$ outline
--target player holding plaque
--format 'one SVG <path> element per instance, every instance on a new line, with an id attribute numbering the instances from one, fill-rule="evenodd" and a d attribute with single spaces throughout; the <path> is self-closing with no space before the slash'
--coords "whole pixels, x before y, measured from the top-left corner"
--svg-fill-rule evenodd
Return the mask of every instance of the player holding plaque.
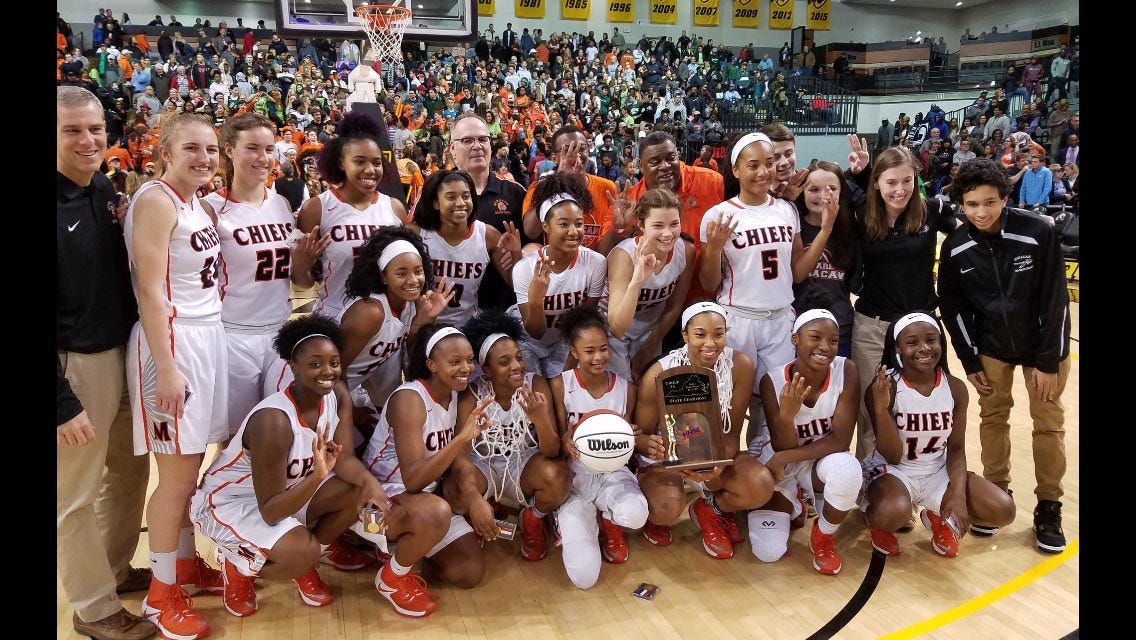
<path id="1" fill-rule="evenodd" d="M 680 323 L 684 346 L 671 352 L 649 367 L 643 377 L 635 412 L 635 423 L 645 431 L 635 442 L 640 468 L 639 483 L 649 505 L 649 518 L 642 531 L 649 542 L 662 546 L 672 542 L 671 523 L 678 519 L 686 502 L 684 480 L 690 482 L 702 494 L 689 505 L 691 520 L 701 529 L 705 551 L 714 558 L 732 558 L 734 544 L 743 540 L 733 513 L 755 508 L 766 503 L 773 494 L 774 482 L 768 470 L 753 457 L 740 452 L 736 428 L 741 428 L 753 386 L 754 364 L 747 355 L 726 346 L 726 313 L 719 304 L 701 301 L 683 311 Z M 667 403 L 657 388 L 657 379 L 664 375 L 663 385 L 676 378 L 666 378 L 663 372 L 688 365 L 713 372 L 716 388 L 710 397 L 716 397 L 718 411 L 708 415 L 691 411 L 667 412 L 676 405 L 690 407 L 688 403 Z M 716 466 L 710 471 L 694 471 L 682 464 L 683 457 L 694 463 L 700 453 L 684 446 L 681 441 L 694 439 L 713 427 L 721 430 L 722 451 L 720 456 L 705 456 L 697 466 L 705 466 L 707 460 L 731 460 L 732 464 Z M 688 389 L 680 388 L 675 391 L 691 392 L 685 399 L 695 398 L 693 383 Z M 681 470 L 669 469 L 665 461 L 669 453 L 674 467 Z M 672 430 L 676 437 L 667 439 Z"/>

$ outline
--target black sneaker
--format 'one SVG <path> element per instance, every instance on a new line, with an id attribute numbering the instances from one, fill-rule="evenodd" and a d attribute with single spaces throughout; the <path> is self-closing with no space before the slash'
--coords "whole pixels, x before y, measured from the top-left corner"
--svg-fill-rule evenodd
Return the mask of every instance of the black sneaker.
<path id="1" fill-rule="evenodd" d="M 999 527 L 977 524 L 971 524 L 970 531 L 973 535 L 980 537 L 989 537 L 995 535 L 1000 529 Z M 1007 489 L 1006 493 L 1012 497 L 1013 493 L 1012 490 Z"/>
<path id="2" fill-rule="evenodd" d="M 1049 500 L 1039 500 L 1038 504 L 1034 511 L 1034 527 L 1036 535 L 1036 543 L 1039 550 L 1048 553 L 1058 553 L 1066 549 L 1066 540 L 1061 527 L 1061 502 Z"/>

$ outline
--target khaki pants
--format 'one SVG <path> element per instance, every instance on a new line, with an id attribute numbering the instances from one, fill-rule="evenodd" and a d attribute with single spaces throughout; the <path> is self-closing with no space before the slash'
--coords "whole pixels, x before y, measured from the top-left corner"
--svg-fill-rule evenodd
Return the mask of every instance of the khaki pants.
<path id="1" fill-rule="evenodd" d="M 1038 399 L 1035 386 L 1030 383 L 1034 368 L 1022 367 L 1026 382 L 1030 411 L 1033 421 L 1032 445 L 1036 482 L 1035 493 L 1038 499 L 1059 501 L 1063 494 L 1061 483 L 1066 470 L 1066 460 L 1064 442 L 1064 410 L 1060 399 L 1070 371 L 1070 360 L 1068 356 L 1060 365 L 1058 374 L 1057 401 L 1043 402 Z M 978 395 L 980 414 L 979 430 L 984 477 L 1004 490 L 1010 486 L 1010 458 L 1011 446 L 1009 417 L 1013 402 L 1012 392 L 1014 365 L 986 356 L 979 356 L 988 382 L 993 388 L 992 394 L 987 396 Z"/>
<path id="2" fill-rule="evenodd" d="M 856 429 L 855 454 L 857 459 L 864 460 L 875 448 L 876 440 L 870 417 L 864 402 L 864 395 L 867 389 L 871 385 L 880 366 L 886 332 L 889 322 L 855 312 L 852 339 L 852 357 L 858 369 L 860 394 L 858 400 L 859 410 Z"/>
<path id="3" fill-rule="evenodd" d="M 149 456 L 133 456 L 130 402 L 126 387 L 124 346 L 100 353 L 88 354 L 59 351 L 58 356 L 70 385 L 89 416 L 95 432 L 95 440 L 85 445 L 57 446 L 57 558 L 59 575 L 70 604 L 82 620 L 89 622 L 99 620 L 117 612 L 123 606 L 115 590 L 117 583 L 126 578 L 138 542 L 149 473 Z"/>

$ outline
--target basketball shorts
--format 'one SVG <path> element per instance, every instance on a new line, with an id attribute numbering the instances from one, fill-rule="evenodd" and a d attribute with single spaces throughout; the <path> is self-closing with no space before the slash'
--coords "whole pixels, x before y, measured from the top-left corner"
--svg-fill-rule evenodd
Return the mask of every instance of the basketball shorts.
<path id="1" fill-rule="evenodd" d="M 945 463 L 929 471 L 914 469 L 902 464 L 898 465 L 889 465 L 877 449 L 861 462 L 865 478 L 865 487 L 873 480 L 885 474 L 894 476 L 901 481 L 907 490 L 913 505 L 920 506 L 939 513 L 950 479 Z M 865 499 L 862 506 L 866 509 L 867 503 Z"/>
<path id="2" fill-rule="evenodd" d="M 631 363 L 651 335 L 652 326 L 640 327 L 638 323 L 633 323 L 629 331 L 621 338 L 611 337 L 609 341 L 610 360 L 607 369 L 628 380 L 632 380 Z M 656 357 L 662 354 L 661 343 L 651 355 Z"/>
<path id="3" fill-rule="evenodd" d="M 798 498 L 798 489 L 803 488 L 807 494 L 815 500 L 812 478 L 816 460 L 808 460 L 789 464 L 785 466 L 783 476 L 775 485 L 775 491 L 786 498 L 792 506 L 793 510 L 789 518 L 795 518 L 802 512 L 803 508 Z M 754 438 L 746 452 L 764 465 L 775 453 L 767 432 Z"/>
<path id="4" fill-rule="evenodd" d="M 758 396 L 761 377 L 773 369 L 794 359 L 795 351 L 791 341 L 792 327 L 796 318 L 791 307 L 776 311 L 764 318 L 765 312 L 756 312 L 733 306 L 725 306 L 727 314 L 727 345 L 753 358 L 755 366 L 753 394 Z"/>
<path id="5" fill-rule="evenodd" d="M 225 331 L 227 346 L 228 370 L 227 380 L 228 388 L 228 416 L 230 435 L 234 435 L 253 407 L 263 399 L 264 381 L 266 373 L 275 361 L 280 360 L 272 344 L 280 326 L 274 326 L 259 328 L 238 328 L 226 326 Z"/>

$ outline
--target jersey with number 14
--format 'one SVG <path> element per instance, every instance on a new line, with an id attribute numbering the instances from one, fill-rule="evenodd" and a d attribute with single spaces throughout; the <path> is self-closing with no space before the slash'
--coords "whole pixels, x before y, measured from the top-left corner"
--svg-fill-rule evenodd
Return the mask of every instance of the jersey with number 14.
<path id="1" fill-rule="evenodd" d="M 722 283 L 715 297 L 718 303 L 758 311 L 776 310 L 791 305 L 794 298 L 792 287 L 793 279 L 791 262 L 794 239 L 800 229 L 798 215 L 794 206 L 785 200 L 768 196 L 765 203 L 755 206 L 746 205 L 737 198 L 732 198 L 710 208 L 703 218 L 700 229 L 700 241 L 706 244 L 708 223 L 730 216 L 738 224 L 732 238 L 728 239 L 722 251 Z"/>
<path id="2" fill-rule="evenodd" d="M 936 385 L 927 397 L 910 386 L 900 373 L 895 375 L 896 391 L 891 413 L 895 420 L 903 448 L 900 468 L 918 475 L 934 471 L 945 464 L 946 444 L 953 430 L 953 414 L 955 403 L 948 378 L 941 369 L 936 369 Z"/>

